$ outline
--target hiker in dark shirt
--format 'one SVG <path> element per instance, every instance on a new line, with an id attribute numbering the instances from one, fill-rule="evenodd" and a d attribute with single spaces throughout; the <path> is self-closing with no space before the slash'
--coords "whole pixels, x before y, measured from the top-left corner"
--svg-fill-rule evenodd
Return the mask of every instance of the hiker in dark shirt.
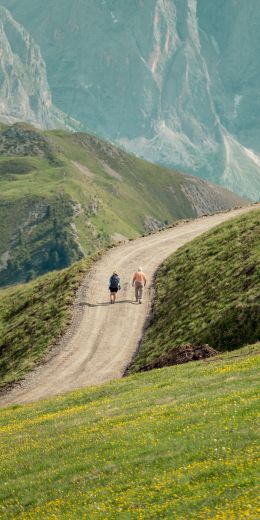
<path id="1" fill-rule="evenodd" d="M 115 270 L 109 280 L 110 301 L 111 304 L 114 304 L 116 299 L 116 295 L 119 290 L 121 289 L 120 284 L 120 278 L 116 271 Z"/>

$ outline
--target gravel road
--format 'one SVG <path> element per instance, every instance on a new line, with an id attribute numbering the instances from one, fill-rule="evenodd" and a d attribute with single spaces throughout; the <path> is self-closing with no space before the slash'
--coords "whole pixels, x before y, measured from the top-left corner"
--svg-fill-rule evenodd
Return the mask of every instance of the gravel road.
<path id="1" fill-rule="evenodd" d="M 74 307 L 72 324 L 59 345 L 55 347 L 47 361 L 31 373 L 11 390 L 0 397 L 0 405 L 5 406 L 18 403 L 28 403 L 60 394 L 89 385 L 100 384 L 122 376 L 136 350 L 141 339 L 144 327 L 149 314 L 153 294 L 152 283 L 153 277 L 158 267 L 166 258 L 180 247 L 204 232 L 229 219 L 253 208 L 249 207 L 197 219 L 137 240 L 127 242 L 110 250 L 99 260 L 86 278 L 80 290 Z M 141 265 L 149 278 L 142 305 L 136 304 L 131 283 L 132 272 Z M 115 268 L 121 276 L 122 287 L 115 305 L 109 304 L 108 280 L 111 273 Z"/>

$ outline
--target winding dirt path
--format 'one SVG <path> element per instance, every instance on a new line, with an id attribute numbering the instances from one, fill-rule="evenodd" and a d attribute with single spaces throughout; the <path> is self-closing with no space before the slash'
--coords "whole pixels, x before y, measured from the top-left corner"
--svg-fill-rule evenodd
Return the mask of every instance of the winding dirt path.
<path id="1" fill-rule="evenodd" d="M 181 246 L 204 232 L 233 217 L 248 211 L 253 207 L 248 207 L 226 213 L 201 218 L 158 233 L 123 244 L 111 250 L 100 260 L 95 265 L 81 287 L 75 307 L 72 325 L 59 345 L 54 350 L 48 362 L 36 369 L 10 391 L 0 397 L 0 405 L 4 406 L 17 403 L 28 403 L 90 385 L 99 384 L 122 376 L 138 346 L 150 309 L 152 298 L 152 282 L 153 276 L 159 265 L 171 254 Z M 132 273 L 140 264 L 148 276 L 148 287 L 145 291 L 144 301 L 142 305 L 133 302 L 133 290 L 131 284 Z M 122 287 L 115 305 L 108 304 L 108 277 L 115 268 L 119 271 L 122 282 Z"/>

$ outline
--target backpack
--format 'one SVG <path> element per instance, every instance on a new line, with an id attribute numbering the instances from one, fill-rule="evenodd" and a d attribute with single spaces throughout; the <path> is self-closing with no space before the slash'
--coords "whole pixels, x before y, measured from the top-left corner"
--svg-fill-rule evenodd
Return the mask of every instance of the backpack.
<path id="1" fill-rule="evenodd" d="M 120 284 L 119 286 L 120 278 L 118 276 L 113 274 L 111 277 L 110 282 L 110 288 L 115 289 L 120 289 Z"/>

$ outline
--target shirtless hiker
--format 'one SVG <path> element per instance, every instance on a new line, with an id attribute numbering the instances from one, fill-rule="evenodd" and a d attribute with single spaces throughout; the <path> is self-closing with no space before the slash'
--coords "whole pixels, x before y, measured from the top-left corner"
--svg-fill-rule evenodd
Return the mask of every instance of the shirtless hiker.
<path id="1" fill-rule="evenodd" d="M 142 303 L 143 291 L 144 288 L 147 282 L 147 278 L 140 266 L 137 271 L 133 274 L 132 285 L 135 289 L 135 298 L 136 302 Z"/>

